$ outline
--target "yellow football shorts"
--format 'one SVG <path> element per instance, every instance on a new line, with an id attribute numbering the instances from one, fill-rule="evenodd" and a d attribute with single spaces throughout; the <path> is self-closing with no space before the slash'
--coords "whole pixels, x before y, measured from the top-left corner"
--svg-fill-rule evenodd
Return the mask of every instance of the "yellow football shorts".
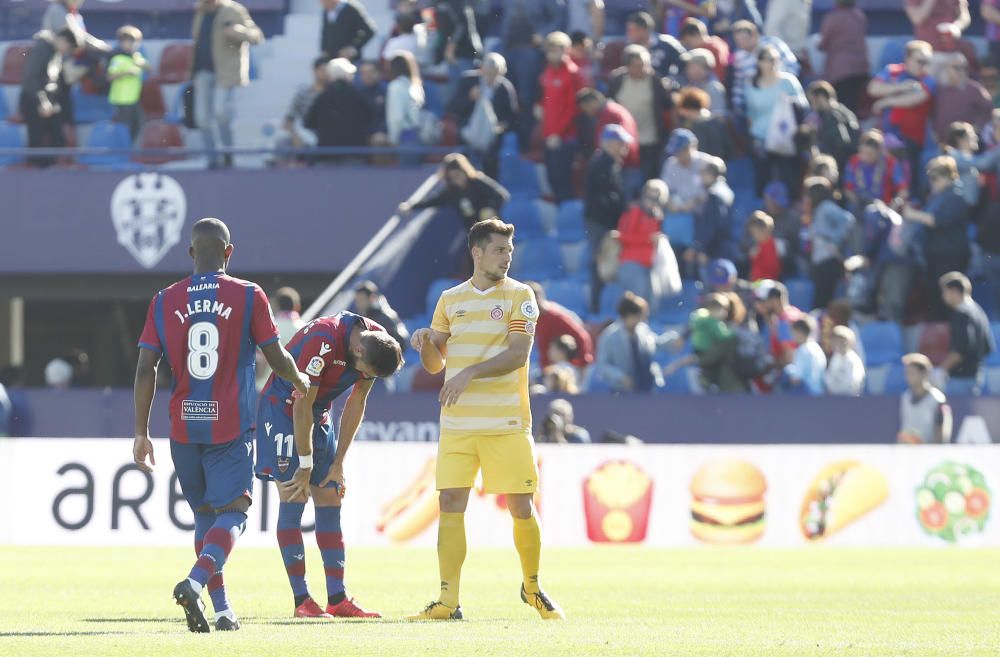
<path id="1" fill-rule="evenodd" d="M 481 467 L 485 492 L 493 494 L 534 494 L 538 485 L 538 471 L 534 451 L 534 441 L 529 431 L 499 435 L 441 434 L 436 469 L 436 486 L 437 490 L 473 487 L 477 473 Z"/>

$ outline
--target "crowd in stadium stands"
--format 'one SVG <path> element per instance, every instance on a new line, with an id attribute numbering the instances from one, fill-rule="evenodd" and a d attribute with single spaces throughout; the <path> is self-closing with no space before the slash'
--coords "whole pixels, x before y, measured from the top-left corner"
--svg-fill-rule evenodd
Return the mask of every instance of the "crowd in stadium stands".
<path id="1" fill-rule="evenodd" d="M 1000 310 L 1000 0 L 983 1 L 987 51 L 962 36 L 971 23 L 967 0 L 905 0 L 914 38 L 888 41 L 870 70 L 867 16 L 850 0 L 838 0 L 810 36 L 810 2 L 771 0 L 762 16 L 753 0 L 710 1 L 660 0 L 507 0 L 498 12 L 472 0 L 400 0 L 378 61 L 361 59 L 378 28 L 358 0 L 320 0 L 323 23 L 313 81 L 290 99 L 283 144 L 294 147 L 463 145 L 465 152 L 444 157 L 439 190 L 400 211 L 453 207 L 467 225 L 496 212 L 518 226 L 521 243 L 559 248 L 534 250 L 550 260 L 564 256 L 565 267 L 535 266 L 539 306 L 537 392 L 690 390 L 856 395 L 872 389 L 900 391 L 928 365 L 905 351 L 932 351 L 930 377 L 946 392 L 979 394 L 994 342 L 985 310 Z M 62 143 L 59 121 L 68 121 L 69 87 L 104 71 L 121 120 L 137 131 L 134 79 L 147 67 L 137 49 L 142 33 L 125 26 L 107 67 L 111 47 L 88 36 L 74 0 L 56 0 L 26 65 L 21 107 L 32 145 Z M 245 9 L 233 0 L 199 0 L 193 26 L 194 119 L 210 144 L 232 145 L 233 89 L 247 83 L 247 47 L 263 38 Z M 385 317 L 404 340 L 405 330 L 374 288 L 361 287 L 355 307 Z M 538 229 L 538 205 L 552 203 L 559 218 Z M 866 366 L 896 373 L 895 380 L 871 386 Z M 418 149 L 402 149 L 397 162 L 424 160 Z M 274 162 L 322 162 L 325 157 L 282 156 Z M 562 417 L 550 430 L 564 433 L 572 421 Z"/>

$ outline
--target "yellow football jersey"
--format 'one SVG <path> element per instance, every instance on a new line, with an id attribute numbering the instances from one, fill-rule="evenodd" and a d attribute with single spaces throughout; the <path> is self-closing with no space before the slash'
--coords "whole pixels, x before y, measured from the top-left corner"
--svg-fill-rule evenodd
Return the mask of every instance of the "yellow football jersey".
<path id="1" fill-rule="evenodd" d="M 490 290 L 480 291 L 467 281 L 442 293 L 435 310 L 431 325 L 434 330 L 448 334 L 446 364 L 446 381 L 466 368 L 494 357 L 507 349 L 509 333 L 533 335 L 539 312 L 533 292 L 528 286 L 506 277 Z M 498 435 L 531 430 L 531 417 L 528 392 L 528 364 L 503 376 L 474 379 L 453 407 L 442 407 L 440 422 L 442 433 L 461 434 Z"/>

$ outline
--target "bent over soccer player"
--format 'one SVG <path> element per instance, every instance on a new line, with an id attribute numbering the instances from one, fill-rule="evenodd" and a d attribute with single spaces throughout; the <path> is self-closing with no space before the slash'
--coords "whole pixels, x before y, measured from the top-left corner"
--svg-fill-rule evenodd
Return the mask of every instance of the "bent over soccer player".
<path id="1" fill-rule="evenodd" d="M 142 335 L 135 381 L 135 423 L 134 460 L 147 473 L 155 462 L 148 430 L 149 414 L 155 390 L 156 372 L 161 356 L 165 356 L 175 377 L 170 406 L 172 458 L 183 495 L 194 512 L 197 561 L 187 577 L 174 587 L 175 602 L 183 608 L 190 632 L 210 632 L 200 595 L 206 585 L 215 608 L 216 630 L 238 630 L 238 621 L 227 600 L 221 571 L 238 535 L 242 532 L 251 501 L 255 388 L 255 346 L 259 346 L 271 368 L 305 394 L 309 385 L 308 377 L 298 371 L 291 356 L 282 348 L 266 294 L 255 284 L 228 276 L 225 271 L 234 249 L 227 226 L 218 219 L 206 218 L 193 225 L 190 254 L 194 260 L 194 274 L 158 292 L 151 302 Z"/>
<path id="2" fill-rule="evenodd" d="M 534 453 L 528 390 L 528 362 L 538 311 L 532 290 L 527 286 L 506 276 L 512 260 L 514 226 L 494 218 L 474 224 L 467 239 L 474 264 L 473 278 L 442 293 L 435 310 L 430 327 L 417 330 L 411 340 L 426 370 L 435 374 L 446 367 L 446 381 L 440 393 L 441 411 L 436 486 L 440 493 L 438 552 L 441 585 L 440 597 L 408 620 L 442 620 L 463 618 L 459 603 L 460 574 L 466 554 L 464 514 L 477 472 L 481 467 L 484 487 L 487 493 L 506 494 L 514 525 L 514 542 L 520 557 L 523 577 L 520 599 L 537 610 L 543 619 L 563 619 L 565 613 L 541 590 L 538 579 L 541 539 L 532 501 L 539 480 Z"/>
<path id="3" fill-rule="evenodd" d="M 262 392 L 257 425 L 257 477 L 276 480 L 280 501 L 276 535 L 294 597 L 295 617 L 323 618 L 340 617 L 379 618 L 380 614 L 364 610 L 346 595 L 344 583 L 345 554 L 341 523 L 341 504 L 344 493 L 343 461 L 364 415 L 367 397 L 375 378 L 392 376 L 403 363 L 399 344 L 378 323 L 345 311 L 336 315 L 319 318 L 302 327 L 286 346 L 312 384 L 306 396 L 296 395 L 286 381 L 271 376 Z M 325 611 L 311 597 L 306 586 L 302 520 L 305 504 L 311 494 L 315 507 L 315 536 L 324 565 L 328 598 Z M 348 388 L 353 388 L 345 404 L 336 441 L 330 417 L 331 402 Z"/>

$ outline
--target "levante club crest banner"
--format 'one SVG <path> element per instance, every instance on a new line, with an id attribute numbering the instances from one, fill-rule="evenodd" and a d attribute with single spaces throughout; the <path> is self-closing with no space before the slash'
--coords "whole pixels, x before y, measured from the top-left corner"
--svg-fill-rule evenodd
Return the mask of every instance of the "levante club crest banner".
<path id="1" fill-rule="evenodd" d="M 836 546 L 1000 546 L 1000 527 L 994 497 L 1000 487 L 1000 446 L 806 445 L 738 446 L 660 445 L 625 446 L 539 445 L 537 451 L 541 476 L 537 499 L 545 539 L 549 545 L 641 544 L 659 547 L 733 545 L 789 547 L 816 544 Z M 114 544 L 187 545 L 193 524 L 171 468 L 167 441 L 154 441 L 159 463 L 153 475 L 144 474 L 131 465 L 130 439 L 12 439 L 0 442 L 0 459 L 9 472 L 0 482 L 0 544 Z M 346 470 L 348 492 L 343 511 L 344 534 L 353 546 L 434 545 L 438 515 L 434 478 L 436 445 L 425 443 L 358 443 L 351 448 Z M 467 517 L 469 540 L 474 545 L 507 546 L 510 539 L 510 522 L 504 496 L 474 492 Z M 243 544 L 273 546 L 278 501 L 273 486 L 257 482 Z"/>

